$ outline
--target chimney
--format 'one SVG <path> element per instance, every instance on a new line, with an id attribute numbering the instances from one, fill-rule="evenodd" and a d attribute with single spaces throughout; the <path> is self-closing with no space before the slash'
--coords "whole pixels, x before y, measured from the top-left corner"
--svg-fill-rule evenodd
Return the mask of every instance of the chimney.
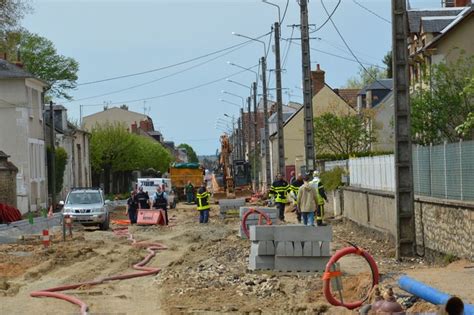
<path id="1" fill-rule="evenodd" d="M 138 123 L 134 122 L 131 124 L 131 132 L 136 134 L 137 132 L 137 124 Z"/>
<path id="2" fill-rule="evenodd" d="M 311 71 L 312 89 L 312 94 L 313 96 L 317 94 L 325 85 L 325 73 L 324 71 L 320 69 L 320 65 L 318 64 L 317 63 L 317 68 L 315 71 Z"/>
<path id="3" fill-rule="evenodd" d="M 457 7 L 465 7 L 470 5 L 471 4 L 471 0 L 457 0 L 453 1 L 455 2 L 454 6 Z"/>

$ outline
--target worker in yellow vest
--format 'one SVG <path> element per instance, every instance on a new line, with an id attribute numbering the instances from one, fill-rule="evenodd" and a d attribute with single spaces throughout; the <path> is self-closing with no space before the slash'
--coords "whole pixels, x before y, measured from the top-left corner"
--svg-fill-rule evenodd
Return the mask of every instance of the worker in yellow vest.
<path id="1" fill-rule="evenodd" d="M 323 222 L 324 216 L 324 205 L 326 201 L 327 203 L 327 196 L 325 192 L 324 186 L 319 177 L 319 171 L 314 171 L 313 174 L 313 180 L 311 181 L 311 185 L 316 193 L 317 197 L 316 216 L 316 222 L 318 226 L 323 226 L 327 225 Z"/>
<path id="2" fill-rule="evenodd" d="M 275 203 L 277 208 L 279 212 L 279 219 L 285 223 L 285 206 L 287 202 L 287 195 L 290 189 L 289 183 L 285 180 L 281 174 L 278 174 L 276 180 L 272 184 L 269 193 L 269 195 L 275 199 Z"/>
<path id="3" fill-rule="evenodd" d="M 210 194 L 207 190 L 206 187 L 206 183 L 204 182 L 198 190 L 196 197 L 197 201 L 197 209 L 200 213 L 199 220 L 200 223 L 208 223 L 209 218 L 210 202 Z"/>

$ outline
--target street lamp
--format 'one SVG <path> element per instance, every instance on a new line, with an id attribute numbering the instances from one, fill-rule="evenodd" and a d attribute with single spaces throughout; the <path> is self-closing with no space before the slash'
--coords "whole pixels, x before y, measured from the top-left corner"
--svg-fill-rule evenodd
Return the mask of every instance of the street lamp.
<path id="1" fill-rule="evenodd" d="M 262 2 L 273 6 L 277 7 L 278 11 L 279 23 L 283 22 L 281 21 L 280 8 L 277 4 L 270 2 L 266 0 L 262 0 Z M 288 3 L 289 0 L 287 0 Z"/>
<path id="2" fill-rule="evenodd" d="M 258 82 L 258 73 L 250 68 L 244 67 L 240 65 L 234 63 L 230 61 L 227 61 L 227 65 L 228 64 L 232 66 L 234 66 L 241 69 L 254 73 L 256 76 L 256 82 Z"/>
<path id="3" fill-rule="evenodd" d="M 245 100 L 244 99 L 244 98 L 239 95 L 223 90 L 221 91 L 223 94 L 227 94 L 241 99 L 242 103 L 242 107 L 244 107 Z"/>
<path id="4" fill-rule="evenodd" d="M 263 55 L 260 59 L 260 63 L 262 68 L 262 75 L 261 79 L 262 79 L 263 94 L 264 116 L 264 130 L 265 152 L 264 156 L 265 160 L 265 173 L 266 183 L 267 189 L 271 185 L 271 181 L 270 154 L 269 138 L 268 113 L 267 95 L 266 70 L 267 72 L 266 65 L 266 56 L 267 48 L 265 42 L 256 38 L 248 37 L 248 36 L 232 32 L 233 35 L 245 38 L 261 43 L 263 46 Z"/>
<path id="5" fill-rule="evenodd" d="M 239 108 L 241 108 L 241 105 L 239 105 L 236 103 L 228 101 L 224 99 L 219 99 L 219 101 L 235 106 Z"/>
<path id="6" fill-rule="evenodd" d="M 240 86 L 246 88 L 250 88 L 250 89 L 252 88 L 239 82 L 233 81 L 235 80 L 227 79 L 225 80 L 228 82 L 233 83 Z"/>

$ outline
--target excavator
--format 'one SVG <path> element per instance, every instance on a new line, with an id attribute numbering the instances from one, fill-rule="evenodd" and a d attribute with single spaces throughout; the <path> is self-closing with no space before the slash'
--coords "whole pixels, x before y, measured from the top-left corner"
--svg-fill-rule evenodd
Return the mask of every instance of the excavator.
<path id="1" fill-rule="evenodd" d="M 252 193 L 251 184 L 250 167 L 249 163 L 244 160 L 233 160 L 231 164 L 231 154 L 233 149 L 231 144 L 227 135 L 223 134 L 220 138 L 221 148 L 218 167 L 214 171 L 212 180 L 213 194 L 214 199 L 218 200 L 223 198 L 250 197 Z"/>

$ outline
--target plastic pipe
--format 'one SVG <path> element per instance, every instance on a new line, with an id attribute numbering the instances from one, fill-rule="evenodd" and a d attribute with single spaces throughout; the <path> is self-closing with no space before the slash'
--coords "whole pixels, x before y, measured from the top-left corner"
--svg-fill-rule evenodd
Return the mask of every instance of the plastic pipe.
<path id="1" fill-rule="evenodd" d="M 343 302 L 335 297 L 331 289 L 331 278 L 342 275 L 342 272 L 331 272 L 331 266 L 344 256 L 352 254 L 358 255 L 362 257 L 366 260 L 370 267 L 372 275 L 372 288 L 379 283 L 379 273 L 378 268 L 374 259 L 368 252 L 363 249 L 354 246 L 350 246 L 339 250 L 331 257 L 329 261 L 326 265 L 325 271 L 323 275 L 323 292 L 328 302 L 332 305 L 337 306 L 341 306 L 345 307 L 350 310 L 360 307 L 369 297 L 370 291 L 369 291 L 364 300 L 361 300 L 353 302 Z"/>
<path id="2" fill-rule="evenodd" d="M 30 297 L 50 297 L 64 300 L 77 305 L 80 307 L 80 311 L 82 315 L 88 315 L 88 305 L 79 299 L 68 295 L 56 292 L 76 289 L 85 286 L 91 286 L 101 284 L 107 281 L 121 280 L 145 276 L 152 275 L 159 273 L 161 270 L 160 268 L 148 267 L 144 266 L 155 256 L 156 251 L 167 249 L 165 245 L 159 243 L 145 242 L 138 242 L 134 239 L 133 235 L 129 233 L 127 228 L 121 228 L 113 231 L 116 236 L 127 237 L 132 242 L 132 246 L 143 248 L 146 248 L 149 254 L 141 261 L 133 265 L 134 270 L 140 270 L 140 272 L 118 275 L 106 277 L 98 280 L 74 284 L 59 286 L 30 293 Z"/>
<path id="3" fill-rule="evenodd" d="M 248 216 L 254 213 L 255 213 L 259 214 L 259 218 L 258 225 L 261 225 L 262 221 L 262 218 L 265 219 L 267 225 L 272 225 L 272 222 L 270 218 L 267 213 L 262 210 L 257 209 L 253 208 L 251 208 L 242 216 L 241 226 L 245 235 L 249 238 L 250 238 L 249 233 L 249 231 L 246 223 L 247 221 Z"/>
<path id="4" fill-rule="evenodd" d="M 399 286 L 404 290 L 424 300 L 436 305 L 441 305 L 445 304 L 451 297 L 451 295 L 447 294 L 405 275 L 401 276 L 398 282 Z M 474 305 L 464 303 L 464 315 L 474 315 Z"/>

